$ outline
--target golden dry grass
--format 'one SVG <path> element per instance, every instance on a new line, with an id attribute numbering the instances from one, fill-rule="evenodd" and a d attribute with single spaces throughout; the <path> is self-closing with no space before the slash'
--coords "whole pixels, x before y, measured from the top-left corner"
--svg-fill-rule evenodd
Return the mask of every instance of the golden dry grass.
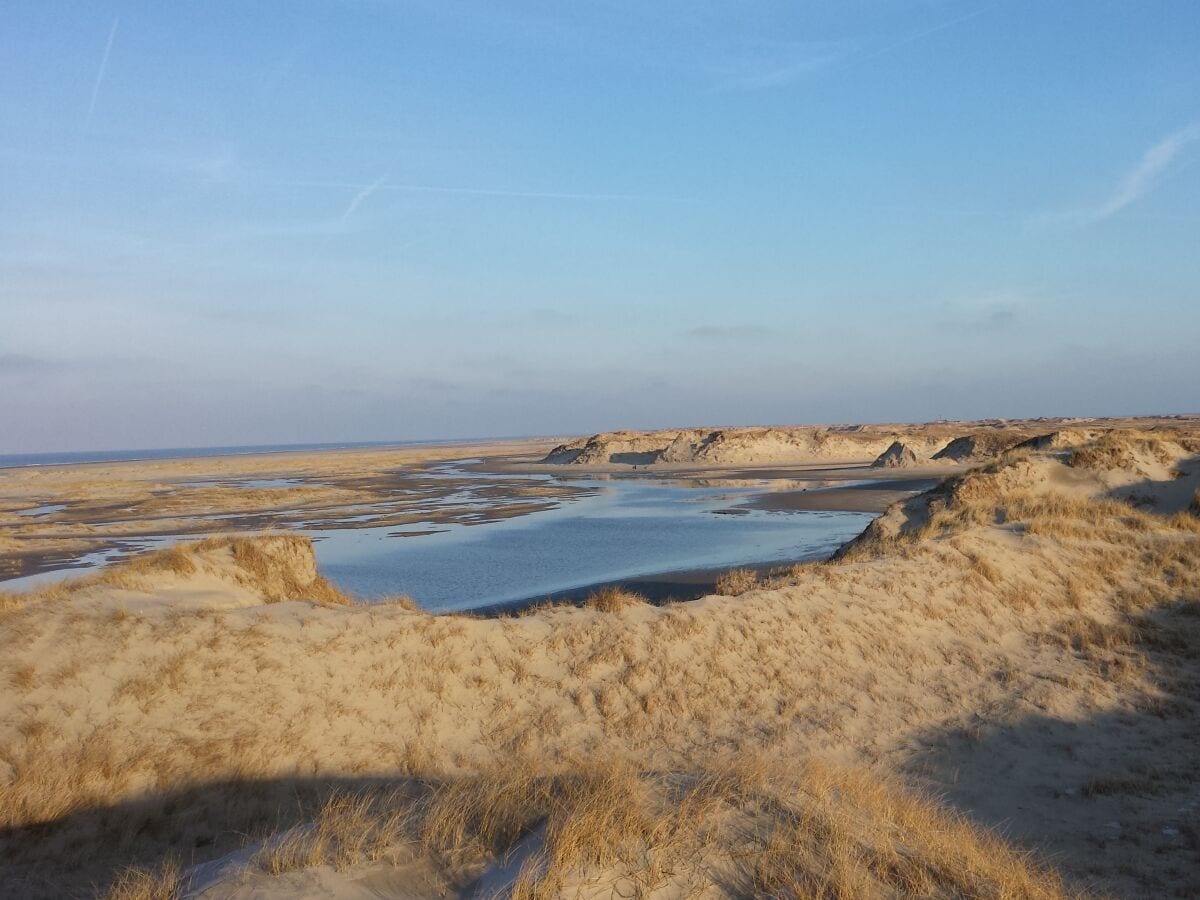
<path id="1" fill-rule="evenodd" d="M 759 576 L 754 570 L 743 568 L 735 568 L 721 574 L 715 584 L 715 592 L 720 595 L 727 596 L 739 596 L 757 588 L 759 584 Z"/>
<path id="2" fill-rule="evenodd" d="M 325 604 L 348 605 L 353 600 L 316 571 L 312 564 L 312 546 L 309 538 L 294 534 L 270 533 L 253 537 L 218 537 L 172 545 L 168 548 L 140 553 L 91 574 L 50 584 L 24 593 L 0 593 L 0 612 L 25 606 L 29 603 L 66 600 L 87 589 L 111 587 L 137 590 L 165 576 L 184 578 L 205 570 L 217 573 L 261 595 L 263 602 L 270 603 L 296 599 L 306 599 Z M 232 558 L 233 567 L 222 564 L 224 554 Z"/>
<path id="3" fill-rule="evenodd" d="M 615 587 L 604 587 L 594 592 L 585 600 L 584 607 L 607 613 L 618 613 L 630 608 L 648 603 L 644 597 L 634 592 Z"/>
<path id="4" fill-rule="evenodd" d="M 400 792 L 377 793 L 362 792 L 357 794 L 337 792 L 325 802 L 312 823 L 304 824 L 280 835 L 268 838 L 252 860 L 254 865 L 271 874 L 329 864 L 340 870 L 367 862 L 376 862 L 393 854 L 406 835 L 407 813 Z"/>
<path id="5" fill-rule="evenodd" d="M 644 896 L 661 887 L 694 894 L 716 889 L 733 896 L 855 897 L 1056 898 L 1074 896 L 1051 871 L 932 801 L 859 770 L 809 761 L 799 765 L 772 763 L 759 755 L 726 759 L 719 767 L 685 773 L 645 773 L 618 759 L 551 774 L 524 759 L 496 771 L 430 784 L 419 800 L 402 791 L 333 796 L 312 823 L 267 841 L 253 863 L 270 874 L 325 864 L 338 868 L 386 858 L 414 845 L 453 883 L 462 883 L 524 842 L 525 857 L 506 894 L 515 898 L 569 897 L 584 883 L 621 896 Z"/>
<path id="6" fill-rule="evenodd" d="M 174 859 L 170 859 L 153 869 L 138 867 L 130 867 L 122 871 L 114 883 L 104 894 L 105 900 L 175 900 L 181 895 L 182 881 L 182 869 Z"/>

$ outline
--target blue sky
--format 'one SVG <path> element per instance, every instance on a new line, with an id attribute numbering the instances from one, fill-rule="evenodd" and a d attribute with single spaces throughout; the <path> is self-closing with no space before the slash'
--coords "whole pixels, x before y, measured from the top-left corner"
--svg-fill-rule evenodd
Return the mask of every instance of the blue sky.
<path id="1" fill-rule="evenodd" d="M 0 452 L 239 443 L 574 433 L 619 427 L 1200 411 L 1200 4 L 1177 2 L 886 0 L 810 2 L 276 2 L 9 2 L 0 42 Z"/>

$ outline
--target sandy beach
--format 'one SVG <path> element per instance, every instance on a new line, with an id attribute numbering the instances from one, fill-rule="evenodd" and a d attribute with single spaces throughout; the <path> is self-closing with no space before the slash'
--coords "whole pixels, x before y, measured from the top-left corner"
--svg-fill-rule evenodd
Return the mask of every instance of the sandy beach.
<path id="1" fill-rule="evenodd" d="M 2 626 L 8 683 L 0 716 L 0 883 L 9 895 L 52 896 L 93 886 L 111 896 L 243 897 L 491 894 L 777 894 L 825 883 L 851 895 L 890 896 L 916 883 L 927 896 L 1185 896 L 1196 887 L 1197 778 L 1192 760 L 1200 726 L 1195 602 L 1200 555 L 1200 438 L 1193 429 L 1111 430 L 1076 445 L 1062 436 L 956 470 L 939 487 L 894 504 L 834 559 L 760 574 L 726 573 L 713 596 L 657 606 L 625 590 L 599 591 L 583 604 L 549 605 L 501 616 L 428 615 L 406 599 L 355 605 L 321 576 L 304 537 L 220 538 L 147 555 L 39 593 L 5 596 Z"/>

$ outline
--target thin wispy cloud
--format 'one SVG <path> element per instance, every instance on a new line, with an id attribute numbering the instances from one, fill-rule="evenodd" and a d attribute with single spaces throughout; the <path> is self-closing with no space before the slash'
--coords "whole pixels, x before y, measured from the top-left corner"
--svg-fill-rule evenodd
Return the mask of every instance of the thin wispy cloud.
<path id="1" fill-rule="evenodd" d="M 0 376 L 11 375 L 27 375 L 46 371 L 54 368 L 58 365 L 54 360 L 17 353 L 0 353 Z"/>
<path id="2" fill-rule="evenodd" d="M 763 326 L 752 324 L 735 324 L 710 324 L 694 326 L 685 330 L 682 335 L 689 339 L 707 341 L 760 341 L 772 338 L 776 333 Z"/>
<path id="3" fill-rule="evenodd" d="M 364 202 L 381 188 L 383 187 L 390 173 L 384 173 L 381 177 L 374 182 L 362 188 L 355 194 L 339 219 L 341 223 L 345 224 L 358 208 Z"/>
<path id="4" fill-rule="evenodd" d="M 763 54 L 763 59 L 741 64 L 742 72 L 736 72 L 723 83 L 721 87 L 751 91 L 770 90 L 790 86 L 805 77 L 821 71 L 846 68 L 872 60 L 988 13 L 1000 4 L 994 3 L 898 38 L 872 50 L 864 47 L 865 41 L 811 42 L 793 45 L 788 58 L 781 59 L 778 50 Z"/>
<path id="5" fill-rule="evenodd" d="M 726 67 L 719 89 L 750 92 L 771 90 L 788 86 L 808 75 L 838 62 L 853 50 L 853 46 L 844 42 L 809 42 L 762 49 L 751 57 Z"/>
<path id="6" fill-rule="evenodd" d="M 105 76 L 115 37 L 119 24 L 119 18 L 115 18 L 110 29 L 97 73 L 94 81 L 89 104 L 83 126 L 85 130 L 90 126 L 96 107 L 99 95 Z"/>
<path id="7" fill-rule="evenodd" d="M 1114 217 L 1152 192 L 1177 168 L 1176 163 L 1188 148 L 1200 140 L 1200 122 L 1194 122 L 1160 140 L 1146 150 L 1135 165 L 1122 176 L 1111 193 L 1100 202 L 1092 206 L 1039 216 L 1032 223 L 1039 226 L 1079 227 L 1098 223 Z"/>
<path id="8" fill-rule="evenodd" d="M 1018 328 L 1023 324 L 1032 305 L 1031 298 L 1021 293 L 1012 291 L 997 291 L 986 294 L 968 298 L 949 304 L 939 324 L 945 329 L 962 333 L 989 335 Z"/>
<path id="9" fill-rule="evenodd" d="M 989 12 L 997 7 L 1000 3 L 992 3 L 969 13 L 947 20 L 920 31 L 902 37 L 871 52 L 856 56 L 846 61 L 855 64 L 867 61 L 889 53 L 900 48 L 931 36 L 937 33 L 956 26 Z"/>
<path id="10" fill-rule="evenodd" d="M 365 186 L 351 182 L 312 180 L 288 180 L 268 182 L 274 186 L 293 188 L 317 188 L 369 192 L 367 196 L 377 191 L 444 194 L 506 198 L 594 201 L 607 200 L 685 202 L 690 198 L 656 195 L 586 192 L 548 191 L 533 191 L 492 188 L 413 184 L 388 182 Z"/>

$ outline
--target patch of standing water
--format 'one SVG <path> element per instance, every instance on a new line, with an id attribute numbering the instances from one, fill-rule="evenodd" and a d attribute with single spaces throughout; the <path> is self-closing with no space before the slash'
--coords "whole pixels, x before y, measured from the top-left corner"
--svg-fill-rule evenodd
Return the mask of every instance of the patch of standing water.
<path id="1" fill-rule="evenodd" d="M 602 477 L 577 480 L 540 474 L 515 478 L 532 484 L 565 483 L 586 490 L 543 511 L 468 525 L 432 520 L 355 528 L 301 527 L 301 532 L 313 536 L 321 571 L 341 587 L 366 600 L 399 593 L 410 594 L 431 611 L 461 610 L 564 592 L 594 584 L 663 573 L 781 563 L 823 556 L 862 531 L 873 515 L 861 513 L 737 509 L 738 515 L 725 515 L 732 505 L 761 493 L 763 486 L 708 485 L 637 478 Z M 3 590 L 23 590 L 79 574 L 137 550 L 167 546 L 180 538 L 166 535 L 121 543 L 120 547 L 82 556 L 68 568 L 0 582 Z M 515 476 L 465 471 L 463 462 L 438 464 L 426 477 L 512 482 Z M 433 501 L 429 510 L 442 510 L 446 505 L 501 509 L 515 498 L 468 501 L 469 489 Z M 373 504 L 364 504 L 338 522 L 370 523 Z M 274 487 L 294 479 L 260 479 L 255 486 Z M 207 516 L 213 520 L 242 517 L 241 513 Z"/>
<path id="2" fill-rule="evenodd" d="M 730 503 L 758 493 L 725 488 L 715 491 L 644 479 L 571 480 L 573 484 L 594 488 L 595 492 L 546 511 L 472 526 L 448 525 L 439 533 L 421 535 L 419 540 L 397 540 L 396 526 L 314 532 L 321 571 L 341 587 L 367 600 L 397 593 L 410 594 L 429 610 L 442 611 L 473 608 L 562 592 L 592 584 L 659 573 L 787 562 L 824 555 L 859 533 L 874 516 L 862 513 L 749 511 L 739 516 L 716 515 Z"/>
<path id="3" fill-rule="evenodd" d="M 17 511 L 17 516 L 30 517 L 44 516 L 59 512 L 67 508 L 67 504 L 48 504 L 33 508 Z"/>
<path id="4" fill-rule="evenodd" d="M 132 552 L 141 552 L 153 549 L 160 549 L 176 542 L 175 537 L 152 537 L 124 543 L 119 547 L 113 547 L 80 555 L 69 567 L 52 570 L 0 581 L 0 590 L 7 591 L 24 592 L 75 577 L 79 577 L 127 556 Z"/>

